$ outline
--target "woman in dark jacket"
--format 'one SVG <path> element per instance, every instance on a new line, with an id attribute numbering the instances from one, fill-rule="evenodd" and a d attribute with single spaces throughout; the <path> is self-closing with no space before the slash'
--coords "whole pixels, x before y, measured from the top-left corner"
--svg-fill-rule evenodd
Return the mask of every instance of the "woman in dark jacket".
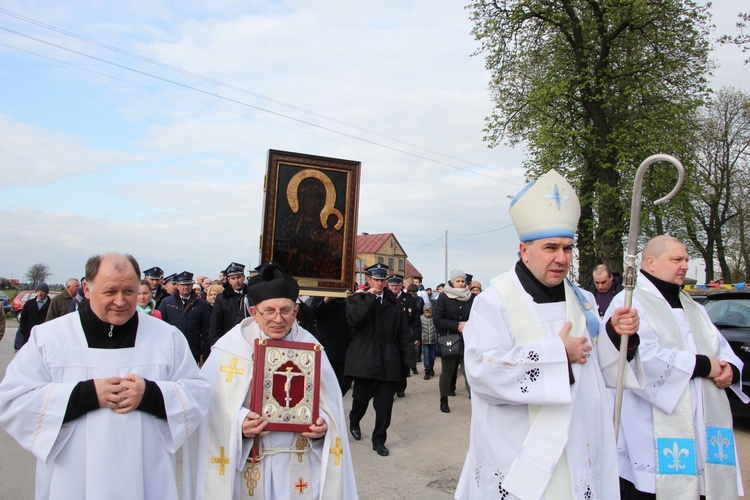
<path id="1" fill-rule="evenodd" d="M 469 315 L 474 296 L 467 285 L 465 273 L 459 269 L 455 269 L 451 272 L 449 281 L 433 306 L 433 319 L 437 329 L 438 337 L 450 334 L 461 334 Z M 448 401 L 449 388 L 453 374 L 459 363 L 465 380 L 467 391 L 470 395 L 470 387 L 466 377 L 464 365 L 462 358 L 441 358 L 441 373 L 439 381 L 440 397 L 440 410 L 445 413 L 450 413 Z"/>

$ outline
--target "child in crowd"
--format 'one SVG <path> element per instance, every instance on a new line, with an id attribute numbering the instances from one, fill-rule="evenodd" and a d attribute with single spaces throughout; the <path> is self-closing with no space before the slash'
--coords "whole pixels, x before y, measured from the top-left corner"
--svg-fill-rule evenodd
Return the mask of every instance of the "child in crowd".
<path id="1" fill-rule="evenodd" d="M 432 317 L 432 305 L 425 305 L 421 318 L 423 362 L 425 373 L 424 380 L 428 380 L 435 375 L 433 367 L 436 356 L 437 344 L 437 332 Z"/>

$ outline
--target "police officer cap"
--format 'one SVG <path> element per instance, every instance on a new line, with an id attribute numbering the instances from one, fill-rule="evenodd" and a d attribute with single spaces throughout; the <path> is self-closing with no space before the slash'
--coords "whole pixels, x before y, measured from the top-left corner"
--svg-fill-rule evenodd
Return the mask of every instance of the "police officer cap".
<path id="1" fill-rule="evenodd" d="M 178 274 L 177 273 L 175 280 L 177 284 L 192 284 L 194 283 L 193 278 L 194 274 L 186 271 L 184 271 Z"/>
<path id="2" fill-rule="evenodd" d="M 144 277 L 154 279 L 160 279 L 164 276 L 164 272 L 160 267 L 156 266 L 151 268 L 144 271 Z"/>
<path id="3" fill-rule="evenodd" d="M 364 269 L 370 277 L 383 280 L 387 279 L 388 271 L 388 267 L 384 264 L 378 263 Z"/>
<path id="4" fill-rule="evenodd" d="M 253 303 L 257 305 L 266 300 L 277 298 L 287 298 L 295 302 L 299 295 L 299 287 L 296 280 L 292 276 L 285 273 L 282 268 L 272 262 L 258 267 L 260 268 L 259 274 L 251 278 L 247 283 L 248 294 Z"/>
<path id="5" fill-rule="evenodd" d="M 177 281 L 177 274 L 175 273 L 165 277 L 164 280 L 165 283 L 176 283 Z"/>
<path id="6" fill-rule="evenodd" d="M 394 274 L 388 278 L 388 284 L 391 285 L 399 285 L 403 283 L 403 276 L 396 274 Z"/>
<path id="7" fill-rule="evenodd" d="M 225 270 L 225 275 L 228 277 L 234 275 L 244 275 L 245 265 L 235 262 L 230 263 Z"/>

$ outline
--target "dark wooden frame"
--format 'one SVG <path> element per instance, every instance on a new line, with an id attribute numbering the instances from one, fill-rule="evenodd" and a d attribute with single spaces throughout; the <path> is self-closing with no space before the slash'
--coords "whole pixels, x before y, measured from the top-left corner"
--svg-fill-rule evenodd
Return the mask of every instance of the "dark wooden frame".
<path id="1" fill-rule="evenodd" d="M 261 263 L 274 261 L 297 279 L 304 295 L 345 296 L 350 292 L 354 282 L 358 203 L 359 197 L 360 162 L 269 149 L 264 193 L 263 230 L 261 241 Z M 305 210 L 316 204 L 325 204 L 318 210 Z"/>
<path id="2" fill-rule="evenodd" d="M 266 430 L 276 430 L 294 432 L 308 432 L 310 426 L 317 421 L 319 414 L 320 380 L 322 348 L 320 344 L 291 341 L 284 341 L 269 339 L 256 339 L 254 355 L 254 371 L 252 380 L 250 409 L 266 418 L 268 422 Z M 272 395 L 275 387 L 277 389 L 283 374 L 279 369 L 290 362 L 295 363 L 299 375 L 304 377 L 298 381 L 294 378 L 291 383 L 309 387 L 304 389 L 300 401 L 293 407 L 288 409 Z M 273 365 L 266 359 L 270 349 L 280 353 L 280 361 Z M 305 422 L 297 421 L 297 416 L 303 408 L 310 418 Z M 301 356 L 307 354 L 311 359 L 311 365 L 301 367 Z M 274 411 L 270 413 L 264 410 L 272 406 Z M 273 377 L 277 373 L 282 375 L 278 380 Z"/>

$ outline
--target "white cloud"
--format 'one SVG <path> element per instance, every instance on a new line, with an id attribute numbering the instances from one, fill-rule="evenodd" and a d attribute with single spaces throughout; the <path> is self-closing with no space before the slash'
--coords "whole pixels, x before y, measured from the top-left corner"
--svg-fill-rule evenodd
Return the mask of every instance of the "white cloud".
<path id="1" fill-rule="evenodd" d="M 134 160 L 136 156 L 127 152 L 107 150 L 99 150 L 85 146 L 82 138 L 14 121 L 11 117 L 0 115 L 0 151 L 3 151 L 3 186 L 47 184 L 63 178 L 97 172 L 104 168 Z"/>

